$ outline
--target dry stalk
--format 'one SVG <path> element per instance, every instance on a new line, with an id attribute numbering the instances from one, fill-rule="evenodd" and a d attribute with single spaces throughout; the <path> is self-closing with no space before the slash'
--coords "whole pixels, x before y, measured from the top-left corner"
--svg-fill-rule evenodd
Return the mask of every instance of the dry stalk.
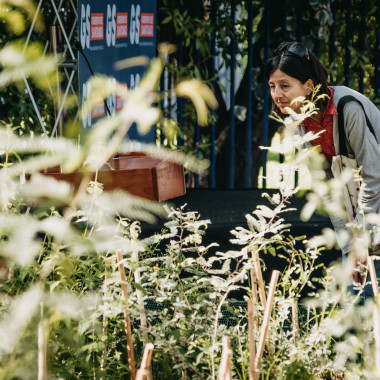
<path id="1" fill-rule="evenodd" d="M 226 336 L 224 336 L 222 342 L 222 347 L 223 345 L 222 352 L 221 362 L 220 366 L 218 379 L 221 380 L 232 380 L 231 367 L 231 365 L 232 351 L 230 347 L 229 338 Z"/>
<path id="2" fill-rule="evenodd" d="M 154 345 L 151 343 L 147 343 L 149 344 L 145 345 L 144 353 L 140 368 L 139 369 L 136 374 L 136 380 L 144 380 L 145 377 L 151 376 L 151 371 L 150 366 L 152 355 L 152 351 L 153 353 Z"/>
<path id="3" fill-rule="evenodd" d="M 254 380 L 257 378 L 258 372 L 256 367 L 255 366 L 255 361 L 256 351 L 254 334 L 255 328 L 255 309 L 253 301 L 250 297 L 247 302 L 248 310 L 248 326 L 249 348 L 249 361 L 250 365 L 249 374 L 249 380 Z"/>
<path id="4" fill-rule="evenodd" d="M 264 347 L 267 334 L 274 300 L 275 289 L 277 284 L 280 272 L 276 270 L 272 272 L 270 285 L 268 295 L 268 299 L 266 307 L 264 313 L 263 323 L 260 336 L 258 348 L 256 355 L 255 362 L 255 367 L 259 370 L 264 350 Z"/>
<path id="5" fill-rule="evenodd" d="M 125 301 L 124 314 L 124 320 L 125 330 L 127 338 L 127 348 L 128 362 L 130 366 L 131 372 L 131 379 L 135 380 L 136 375 L 134 354 L 131 327 L 131 323 L 130 318 L 128 314 L 128 310 L 129 306 L 127 288 L 126 283 L 126 279 L 124 266 L 122 262 L 123 258 L 122 251 L 117 249 L 116 253 L 118 262 L 118 267 L 120 275 L 121 283 L 121 290 Z"/>

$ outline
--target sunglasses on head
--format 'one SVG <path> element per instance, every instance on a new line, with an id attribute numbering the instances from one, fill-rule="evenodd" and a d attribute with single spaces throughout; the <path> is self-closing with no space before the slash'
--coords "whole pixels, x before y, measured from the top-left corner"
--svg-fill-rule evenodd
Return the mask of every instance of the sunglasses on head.
<path id="1" fill-rule="evenodd" d="M 301 43 L 297 42 L 291 43 L 291 44 L 284 42 L 286 43 L 282 43 L 276 50 L 274 55 L 278 55 L 284 52 L 289 52 L 298 56 L 302 58 L 310 59 L 309 55 L 309 51 L 306 46 Z"/>

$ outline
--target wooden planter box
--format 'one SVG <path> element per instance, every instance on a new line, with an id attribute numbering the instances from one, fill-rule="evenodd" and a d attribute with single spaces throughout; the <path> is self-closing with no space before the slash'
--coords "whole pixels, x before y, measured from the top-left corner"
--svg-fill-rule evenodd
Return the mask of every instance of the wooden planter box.
<path id="1" fill-rule="evenodd" d="M 140 152 L 135 152 L 126 155 L 122 154 L 117 158 L 113 158 L 109 160 L 107 165 L 104 165 L 98 173 L 98 182 L 104 183 L 104 190 L 122 189 L 133 195 L 154 201 L 163 201 L 180 196 L 185 194 L 184 172 L 182 166 L 168 161 L 149 157 Z M 78 185 L 84 173 L 77 172 L 69 173 L 61 173 L 60 168 L 53 168 L 45 170 L 44 174 L 52 176 L 59 180 L 63 180 L 73 184 Z"/>

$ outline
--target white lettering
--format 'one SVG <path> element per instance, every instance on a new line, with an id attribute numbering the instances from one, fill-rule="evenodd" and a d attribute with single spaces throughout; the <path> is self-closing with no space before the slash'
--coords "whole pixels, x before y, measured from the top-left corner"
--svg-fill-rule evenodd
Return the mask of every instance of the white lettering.
<path id="1" fill-rule="evenodd" d="M 91 12 L 90 6 L 88 3 L 87 6 L 84 4 L 82 4 L 81 9 L 80 33 L 80 40 L 82 48 L 82 49 L 89 48 L 90 46 L 90 32 L 91 26 L 90 22 Z"/>
<path id="2" fill-rule="evenodd" d="M 140 22 L 141 8 L 139 4 L 135 6 L 136 5 L 132 4 L 131 8 L 131 12 L 130 33 L 130 40 L 131 44 L 139 44 L 140 26 Z"/>
<path id="3" fill-rule="evenodd" d="M 114 3 L 112 6 L 112 9 L 110 5 L 107 5 L 107 15 L 106 36 L 106 42 L 108 47 L 113 46 L 115 46 L 116 22 L 116 6 Z"/>

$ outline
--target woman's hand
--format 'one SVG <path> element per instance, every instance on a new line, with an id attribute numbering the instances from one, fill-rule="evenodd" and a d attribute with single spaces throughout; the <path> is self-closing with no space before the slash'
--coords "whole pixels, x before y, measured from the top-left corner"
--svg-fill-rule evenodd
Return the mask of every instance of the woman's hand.
<path id="1" fill-rule="evenodd" d="M 348 260 L 352 261 L 353 267 L 352 277 L 355 282 L 363 285 L 367 275 L 367 255 L 358 254 L 354 251 L 350 251 L 348 255 Z"/>

